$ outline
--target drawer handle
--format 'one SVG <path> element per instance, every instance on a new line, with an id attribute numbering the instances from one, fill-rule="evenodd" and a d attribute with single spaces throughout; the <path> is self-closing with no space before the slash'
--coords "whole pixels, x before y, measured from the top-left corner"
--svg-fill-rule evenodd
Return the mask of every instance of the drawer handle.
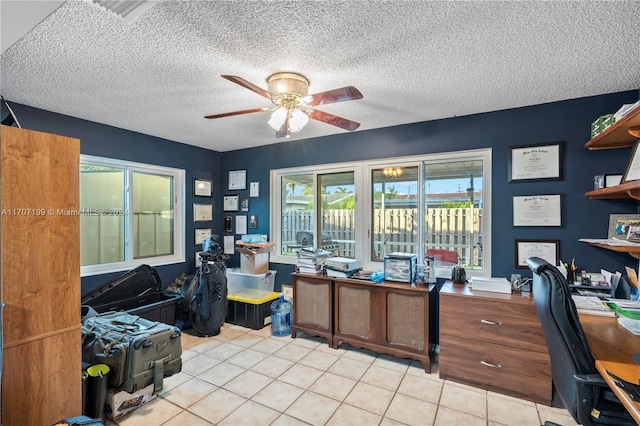
<path id="1" fill-rule="evenodd" d="M 480 363 L 485 366 L 493 368 L 500 368 L 502 367 L 501 364 L 494 364 L 488 363 L 484 361 L 481 360 Z"/>
<path id="2" fill-rule="evenodd" d="M 482 319 L 481 318 L 481 323 L 491 325 L 496 325 L 501 326 L 502 324 L 502 322 L 498 321 L 499 322 L 490 321 Z"/>

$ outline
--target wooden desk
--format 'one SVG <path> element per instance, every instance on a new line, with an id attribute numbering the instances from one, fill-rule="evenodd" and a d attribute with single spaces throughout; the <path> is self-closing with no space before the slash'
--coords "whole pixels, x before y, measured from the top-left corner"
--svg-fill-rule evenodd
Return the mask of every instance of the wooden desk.
<path id="1" fill-rule="evenodd" d="M 640 336 L 636 336 L 618 324 L 616 318 L 587 315 L 580 315 L 580 320 L 593 356 L 595 360 L 596 368 L 636 421 L 640 425 L 640 402 L 634 402 L 628 395 L 616 385 L 606 371 L 610 372 L 622 379 L 638 385 L 640 378 L 640 366 L 633 361 L 631 356 L 640 351 Z"/>

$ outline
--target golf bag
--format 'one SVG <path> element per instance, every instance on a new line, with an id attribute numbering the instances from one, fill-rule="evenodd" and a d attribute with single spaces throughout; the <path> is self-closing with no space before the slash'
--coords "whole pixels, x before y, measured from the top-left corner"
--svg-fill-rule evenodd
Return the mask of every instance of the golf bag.
<path id="1" fill-rule="evenodd" d="M 185 282 L 182 288 L 184 298 L 183 309 L 188 315 L 192 325 L 200 337 L 217 335 L 226 318 L 227 312 L 227 287 L 226 268 L 221 246 L 215 240 L 217 235 L 203 241 L 203 251 L 200 255 L 201 264 L 190 282 Z"/>

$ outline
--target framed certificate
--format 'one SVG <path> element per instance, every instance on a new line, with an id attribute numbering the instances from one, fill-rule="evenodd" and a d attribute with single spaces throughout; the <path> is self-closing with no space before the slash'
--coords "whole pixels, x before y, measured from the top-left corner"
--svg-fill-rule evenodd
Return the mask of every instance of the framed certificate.
<path id="1" fill-rule="evenodd" d="M 241 190 L 246 189 L 246 170 L 237 170 L 233 171 L 229 171 L 229 181 L 228 190 Z"/>
<path id="2" fill-rule="evenodd" d="M 194 179 L 194 196 L 211 196 L 212 194 L 213 181 L 205 179 Z"/>
<path id="3" fill-rule="evenodd" d="M 560 141 L 555 143 L 521 146 L 513 146 L 509 148 L 508 167 L 508 182 L 525 181 L 554 180 L 562 180 L 562 152 L 563 145 Z"/>
<path id="4" fill-rule="evenodd" d="M 631 156 L 629 160 L 624 174 L 622 180 L 623 183 L 640 179 L 640 151 L 638 148 L 640 142 L 637 141 L 634 145 Z"/>
<path id="5" fill-rule="evenodd" d="M 515 240 L 516 268 L 527 268 L 528 266 L 526 261 L 530 257 L 538 257 L 546 261 L 555 266 L 559 264 L 559 240 Z"/>
<path id="6" fill-rule="evenodd" d="M 194 221 L 198 222 L 199 221 L 213 221 L 212 208 L 212 204 L 200 204 L 194 203 L 193 206 Z"/>
<path id="7" fill-rule="evenodd" d="M 238 211 L 239 205 L 239 196 L 237 195 L 225 195 L 223 199 L 223 211 Z"/>
<path id="8" fill-rule="evenodd" d="M 561 196 L 558 194 L 554 195 L 513 196 L 513 227 L 519 227 L 536 226 L 561 227 Z"/>
<path id="9" fill-rule="evenodd" d="M 205 240 L 211 236 L 212 232 L 213 231 L 209 228 L 210 229 L 195 229 L 195 245 L 200 245 Z"/>

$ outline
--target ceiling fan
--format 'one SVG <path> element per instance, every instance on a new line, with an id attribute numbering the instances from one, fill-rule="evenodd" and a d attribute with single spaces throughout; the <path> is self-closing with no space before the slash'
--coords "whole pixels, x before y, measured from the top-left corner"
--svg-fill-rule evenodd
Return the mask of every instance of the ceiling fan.
<path id="1" fill-rule="evenodd" d="M 359 127 L 360 123 L 318 110 L 312 109 L 311 107 L 344 101 L 362 99 L 362 95 L 354 86 L 348 86 L 315 94 L 308 95 L 309 80 L 300 74 L 289 72 L 280 72 L 267 77 L 268 90 L 265 90 L 238 76 L 221 75 L 226 79 L 250 90 L 270 100 L 276 106 L 272 108 L 256 108 L 225 113 L 208 115 L 203 118 L 212 119 L 257 112 L 273 111 L 271 118 L 267 123 L 276 130 L 275 137 L 289 137 L 291 132 L 296 132 L 303 128 L 310 118 L 336 126 L 349 131 L 353 131 Z"/>

